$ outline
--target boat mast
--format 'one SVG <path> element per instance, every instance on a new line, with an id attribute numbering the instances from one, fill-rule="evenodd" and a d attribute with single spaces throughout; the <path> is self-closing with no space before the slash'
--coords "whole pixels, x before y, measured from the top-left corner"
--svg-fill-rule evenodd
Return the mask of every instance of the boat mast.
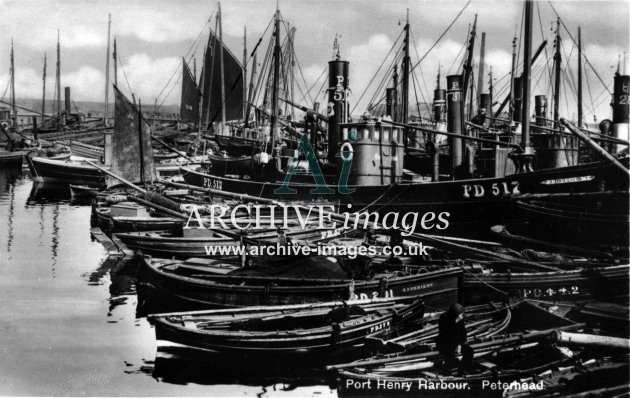
<path id="1" fill-rule="evenodd" d="M 143 135 L 142 131 L 143 125 L 142 111 L 141 102 L 140 98 L 138 98 L 138 128 L 139 140 L 140 162 L 140 179 L 143 184 L 145 181 L 145 173 L 144 156 L 143 139 Z"/>
<path id="2" fill-rule="evenodd" d="M 224 54 L 222 31 L 222 20 L 221 5 L 222 4 L 218 3 L 218 12 L 217 19 L 218 17 L 219 37 L 219 52 L 220 74 L 221 98 L 221 134 L 224 134 L 224 131 L 226 123 L 225 95 L 224 67 L 223 52 Z"/>
<path id="3" fill-rule="evenodd" d="M 407 15 L 405 27 L 404 52 L 402 71 L 403 75 L 402 88 L 402 107 L 401 122 L 407 124 L 408 122 L 408 117 L 409 85 L 410 63 L 409 51 L 410 41 L 409 8 L 407 11 Z M 408 129 L 404 127 L 403 133 L 403 137 L 408 137 L 409 133 Z M 403 139 L 405 150 L 408 145 L 407 139 Z"/>
<path id="4" fill-rule="evenodd" d="M 44 60 L 43 73 L 42 82 L 43 86 L 42 105 L 41 109 L 42 117 L 43 118 L 45 114 L 45 108 L 46 88 L 46 64 L 47 62 L 46 57 L 46 53 L 45 52 Z"/>
<path id="5" fill-rule="evenodd" d="M 472 73 L 472 60 L 474 47 L 474 43 L 476 32 L 477 15 L 476 13 L 469 41 L 469 45 L 467 51 L 467 60 L 464 66 L 464 79 L 462 88 L 461 113 L 462 118 L 464 118 L 465 106 L 468 87 Z"/>
<path id="6" fill-rule="evenodd" d="M 118 86 L 117 79 L 117 46 L 116 39 L 114 36 L 113 49 L 113 53 L 112 55 L 114 67 L 114 83 L 117 87 Z"/>
<path id="7" fill-rule="evenodd" d="M 509 104 L 510 102 L 509 111 L 509 119 L 511 123 L 514 119 L 514 110 L 515 100 L 514 85 L 514 81 L 516 77 L 516 59 L 517 37 L 515 36 L 512 43 L 512 60 L 510 81 L 510 85 Z M 497 112 L 497 116 L 501 112 L 502 106 Z"/>
<path id="8" fill-rule="evenodd" d="M 273 60 L 274 60 L 273 79 L 271 118 L 271 127 L 270 131 L 271 135 L 271 148 L 275 148 L 276 129 L 278 121 L 277 122 L 278 114 L 278 102 L 279 80 L 280 54 L 281 50 L 280 45 L 280 25 L 279 10 L 276 10 L 275 19 L 275 42 Z"/>
<path id="9" fill-rule="evenodd" d="M 106 59 L 105 82 L 105 107 L 104 116 L 105 126 L 109 125 L 108 124 L 109 106 L 108 107 L 109 91 L 109 75 L 110 75 L 109 71 L 110 43 L 111 16 L 109 13 L 108 20 L 107 46 Z"/>
<path id="10" fill-rule="evenodd" d="M 582 57 L 581 34 L 581 27 L 578 27 L 578 84 L 577 82 L 578 92 L 577 102 L 578 110 L 578 127 L 583 127 L 583 115 L 582 100 L 583 102 L 582 93 Z"/>
<path id="11" fill-rule="evenodd" d="M 243 99 L 246 100 L 247 98 L 247 53 L 246 26 L 244 26 L 243 47 Z M 245 119 L 245 114 L 247 110 L 247 105 L 245 101 L 243 104 L 243 116 Z"/>
<path id="12" fill-rule="evenodd" d="M 554 96 L 554 128 L 557 129 L 559 128 L 559 102 L 560 90 L 561 68 L 561 53 L 560 49 L 561 45 L 560 28 L 560 17 L 557 21 L 556 42 L 556 49 L 554 57 L 555 65 L 554 67 L 555 71 Z"/>
<path id="13" fill-rule="evenodd" d="M 60 86 L 61 88 L 60 79 L 60 50 L 59 33 L 59 29 L 58 32 L 57 52 L 56 73 L 56 86 L 57 100 L 56 98 L 57 104 L 57 115 L 60 120 L 61 116 L 61 103 Z"/>
<path id="14" fill-rule="evenodd" d="M 251 103 L 253 95 L 254 89 L 254 82 L 256 79 L 257 69 L 257 54 L 254 50 L 252 61 L 252 68 L 251 77 L 249 85 L 247 101 L 246 105 L 245 122 L 245 127 L 247 127 L 249 123 L 250 111 Z"/>
<path id="15" fill-rule="evenodd" d="M 523 96 L 521 120 L 522 120 L 522 138 L 521 147 L 523 148 L 522 159 L 519 171 L 523 172 L 532 171 L 531 163 L 533 159 L 534 151 L 530 141 L 530 102 L 531 80 L 531 67 L 532 63 L 531 58 L 533 2 L 532 0 L 527 0 L 525 6 L 525 32 L 524 55 L 523 60 L 524 64 L 523 77 Z"/>
<path id="16" fill-rule="evenodd" d="M 10 62 L 11 64 L 11 95 L 12 117 L 12 124 L 14 129 L 17 129 L 17 111 L 15 97 L 15 75 L 14 54 L 13 39 L 12 37 L 11 46 Z"/>

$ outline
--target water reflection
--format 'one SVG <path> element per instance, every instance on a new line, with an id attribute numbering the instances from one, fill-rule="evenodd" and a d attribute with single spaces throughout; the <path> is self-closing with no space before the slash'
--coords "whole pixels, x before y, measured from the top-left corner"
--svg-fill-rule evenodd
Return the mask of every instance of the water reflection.
<path id="1" fill-rule="evenodd" d="M 69 188 L 67 184 L 58 184 L 50 183 L 34 182 L 28 199 L 26 204 L 32 206 L 37 204 L 64 203 L 69 202 L 71 197 Z"/>
<path id="2" fill-rule="evenodd" d="M 169 383 L 185 385 L 191 383 L 204 385 L 235 384 L 251 386 L 260 386 L 264 389 L 271 388 L 289 391 L 300 387 L 328 385 L 326 374 L 322 366 L 315 364 L 306 364 L 302 361 L 272 361 L 255 358 L 234 358 L 227 356 L 219 356 L 203 350 L 181 346 L 158 346 L 152 376 L 161 381 Z M 141 367 L 145 371 L 150 368 L 149 363 L 145 362 L 145 366 Z"/>

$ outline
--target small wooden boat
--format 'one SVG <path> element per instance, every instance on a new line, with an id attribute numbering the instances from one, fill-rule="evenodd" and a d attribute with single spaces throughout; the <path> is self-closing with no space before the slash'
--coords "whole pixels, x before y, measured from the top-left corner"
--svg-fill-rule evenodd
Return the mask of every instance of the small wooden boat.
<path id="1" fill-rule="evenodd" d="M 137 206 L 133 206 L 133 214 L 124 215 L 114 212 L 113 216 L 110 207 L 93 207 L 93 216 L 99 227 L 105 231 L 110 233 L 132 231 L 145 231 L 166 230 L 181 229 L 185 222 L 178 218 L 154 216 L 148 213 L 144 207 Z"/>
<path id="2" fill-rule="evenodd" d="M 578 199 L 562 196 L 557 199 L 552 197 L 547 199 L 522 199 L 516 201 L 517 207 L 529 221 L 530 227 L 538 236 L 542 236 L 546 239 L 571 243 L 589 248 L 604 248 L 612 246 L 623 246 L 627 253 L 630 225 L 630 215 L 628 190 L 624 192 L 611 192 Z"/>
<path id="3" fill-rule="evenodd" d="M 222 176 L 227 175 L 249 175 L 252 171 L 253 161 L 251 156 L 232 157 L 228 156 L 226 157 L 213 154 L 208 154 L 208 159 L 211 163 L 211 169 L 213 174 Z"/>
<path id="4" fill-rule="evenodd" d="M 471 389 L 480 390 L 484 381 L 497 382 L 507 382 L 543 372 L 573 362 L 570 358 L 564 357 L 555 350 L 551 350 L 541 347 L 542 343 L 552 335 L 553 330 L 519 333 L 478 340 L 469 344 L 474 352 L 474 364 L 463 374 L 441 366 L 441 355 L 436 351 L 430 351 L 417 354 L 370 358 L 349 363 L 329 366 L 329 370 L 337 370 L 340 396 L 380 395 L 398 396 L 403 393 L 413 396 L 417 395 L 419 390 L 467 390 Z M 401 391 L 397 389 L 393 391 L 384 388 L 370 392 L 367 385 L 389 385 L 411 385 L 413 389 Z M 518 357 L 527 357 L 529 364 L 519 366 Z M 490 361 L 483 358 L 492 353 L 498 354 Z M 442 388 L 438 388 L 441 383 L 446 385 Z"/>
<path id="5" fill-rule="evenodd" d="M 278 355 L 292 355 L 325 356 L 353 350 L 360 348 L 368 337 L 386 336 L 393 335 L 402 326 L 423 316 L 424 306 L 421 299 L 414 297 L 405 297 L 342 302 L 336 301 L 324 303 L 253 307 L 155 315 L 148 318 L 155 322 L 156 340 L 165 340 L 222 354 L 257 356 L 263 354 L 273 359 Z"/>
<path id="6" fill-rule="evenodd" d="M 208 261 L 204 266 L 197 261 L 190 263 L 179 260 L 160 259 L 144 256 L 141 260 L 138 282 L 149 288 L 148 298 L 179 308 L 238 307 L 256 305 L 284 305 L 364 298 L 415 296 L 422 297 L 426 305 L 442 310 L 458 300 L 460 292 L 461 269 L 448 267 L 434 270 L 414 270 L 405 273 L 399 269 L 389 272 L 380 272 L 366 279 L 353 279 L 348 276 L 347 266 L 342 267 L 335 258 L 312 256 L 298 259 L 282 266 L 263 268 L 226 268 L 224 263 Z"/>
<path id="7" fill-rule="evenodd" d="M 534 396 L 539 397 L 557 397 L 561 396 L 582 397 L 627 397 L 630 392 L 630 366 L 626 358 L 618 358 L 604 357 L 596 359 L 592 359 L 563 368 L 557 369 L 551 369 L 543 373 L 527 378 L 505 390 L 504 397 L 515 398 L 521 398 Z M 526 387 L 536 384 L 543 385 L 543 390 L 533 392 L 531 388 Z"/>
<path id="8" fill-rule="evenodd" d="M 87 144 L 83 142 L 77 141 L 71 141 L 70 146 L 73 155 L 93 159 L 99 160 L 104 158 L 104 149 L 102 145 L 97 145 Z M 171 151 L 163 151 L 154 149 L 153 152 L 154 161 L 159 162 L 164 160 L 177 159 L 180 155 Z"/>
<path id="9" fill-rule="evenodd" d="M 22 151 L 17 151 L 13 152 L 7 151 L 0 151 L 0 167 L 5 168 L 21 168 L 23 160 L 24 155 Z"/>
<path id="10" fill-rule="evenodd" d="M 102 188 L 106 188 L 106 175 L 101 171 L 88 164 L 82 159 L 53 159 L 38 157 L 26 157 L 27 163 L 33 179 L 39 182 L 50 182 L 63 183 L 77 185 L 84 185 L 92 187 Z M 181 164 L 155 164 L 155 170 L 160 175 L 169 175 L 179 172 Z M 188 163 L 189 167 L 197 169 L 200 163 Z"/>
<path id="11" fill-rule="evenodd" d="M 164 257 L 172 257 L 183 258 L 208 256 L 208 247 L 226 247 L 230 246 L 237 247 L 242 244 L 239 240 L 226 237 L 219 232 L 215 233 L 209 230 L 203 235 L 185 236 L 186 231 L 182 234 L 177 231 L 121 232 L 116 234 L 127 247 L 133 250 L 140 250 L 144 253 Z M 340 234 L 343 229 L 330 227 L 316 228 L 303 228 L 298 225 L 285 230 L 286 238 L 307 241 L 331 238 Z M 247 236 L 254 239 L 270 242 L 278 240 L 278 233 L 276 228 L 257 231 L 255 230 L 248 231 Z M 233 256 L 220 256 L 213 253 L 213 258 L 224 258 Z M 246 225 L 248 221 L 244 220 L 239 224 Z"/>
<path id="12" fill-rule="evenodd" d="M 50 159 L 39 157 L 26 157 L 27 163 L 32 176 L 35 181 L 43 182 L 71 183 L 77 185 L 83 185 L 103 188 L 106 186 L 105 175 L 99 170 L 80 160 L 62 160 Z"/>
<path id="13" fill-rule="evenodd" d="M 509 297 L 526 298 L 542 300 L 585 300 L 589 299 L 610 300 L 627 300 L 629 294 L 630 278 L 630 265 L 616 265 L 544 272 L 481 272 L 477 273 L 466 272 L 464 280 L 465 300 L 470 303 L 483 303 L 492 300 L 500 300 Z"/>
<path id="14" fill-rule="evenodd" d="M 369 339 L 366 345 L 378 353 L 404 352 L 408 354 L 417 351 L 426 351 L 430 349 L 435 349 L 435 340 L 438 334 L 438 323 L 440 312 L 425 315 L 422 326 L 412 331 L 388 339 L 374 338 Z M 494 336 L 503 333 L 508 327 L 512 318 L 512 313 L 508 305 L 497 303 L 475 306 L 469 306 L 464 309 L 464 319 L 467 331 L 467 339 L 472 340 L 477 340 Z"/>
<path id="15" fill-rule="evenodd" d="M 214 140 L 222 150 L 224 150 L 231 156 L 239 157 L 244 155 L 249 156 L 253 155 L 258 150 L 261 145 L 261 141 L 257 140 L 239 137 L 216 135 L 214 135 Z"/>

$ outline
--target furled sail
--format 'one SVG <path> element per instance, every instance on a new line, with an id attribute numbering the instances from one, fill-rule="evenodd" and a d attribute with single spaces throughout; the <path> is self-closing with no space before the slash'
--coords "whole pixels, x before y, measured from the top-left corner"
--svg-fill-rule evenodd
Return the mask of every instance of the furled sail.
<path id="1" fill-rule="evenodd" d="M 115 99 L 115 114 L 114 133 L 112 137 L 112 155 L 111 171 L 116 174 L 125 178 L 130 181 L 156 181 L 156 174 L 152 149 L 149 126 L 136 107 L 114 85 Z"/>
<path id="2" fill-rule="evenodd" d="M 183 65 L 182 88 L 180 111 L 180 117 L 182 121 L 195 123 L 199 121 L 199 104 L 201 95 L 194 78 L 186 61 L 182 58 Z"/>
<path id="3" fill-rule="evenodd" d="M 205 55 L 204 63 L 200 85 L 203 91 L 202 122 L 209 123 L 221 121 L 221 67 L 220 63 L 219 48 L 223 49 L 224 76 L 226 120 L 235 120 L 243 117 L 243 92 L 242 65 L 234 55 L 225 45 L 221 45 L 217 36 L 211 31 Z"/>

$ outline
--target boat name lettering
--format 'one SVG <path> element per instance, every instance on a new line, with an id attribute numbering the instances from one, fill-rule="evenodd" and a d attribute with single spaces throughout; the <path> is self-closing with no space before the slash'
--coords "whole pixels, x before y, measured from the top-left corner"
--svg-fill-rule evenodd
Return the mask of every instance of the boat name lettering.
<path id="1" fill-rule="evenodd" d="M 364 300 L 372 298 L 379 298 L 379 292 L 375 291 L 374 291 L 370 293 L 365 293 L 353 294 L 350 298 L 350 300 L 358 300 L 356 299 Z M 389 298 L 394 297 L 394 291 L 390 289 L 385 291 L 384 298 Z"/>
<path id="2" fill-rule="evenodd" d="M 416 292 L 414 291 L 424 290 L 430 288 L 434 286 L 434 283 L 430 282 L 432 283 L 425 283 L 423 284 L 406 287 L 402 289 L 403 293 Z"/>
<path id="3" fill-rule="evenodd" d="M 462 184 L 464 198 L 469 198 L 473 197 L 478 198 L 486 196 L 487 192 L 494 196 L 505 196 L 518 195 L 521 193 L 519 189 L 519 181 L 504 181 L 502 182 L 494 182 L 488 189 L 480 184 Z"/>
<path id="4" fill-rule="evenodd" d="M 582 182 L 586 182 L 594 180 L 595 176 L 593 175 L 589 175 L 585 176 L 571 177 L 555 179 L 547 180 L 542 181 L 541 184 L 548 185 L 553 185 L 571 183 Z"/>
<path id="5" fill-rule="evenodd" d="M 582 294 L 578 286 L 563 286 L 556 288 L 550 288 L 544 289 L 540 288 L 528 289 L 520 289 L 523 298 L 535 298 L 546 297 L 565 296 L 569 296 L 578 295 Z"/>
<path id="6" fill-rule="evenodd" d="M 375 325 L 371 326 L 370 329 L 369 333 L 373 333 L 390 327 L 391 325 L 390 321 L 388 321 Z"/>

